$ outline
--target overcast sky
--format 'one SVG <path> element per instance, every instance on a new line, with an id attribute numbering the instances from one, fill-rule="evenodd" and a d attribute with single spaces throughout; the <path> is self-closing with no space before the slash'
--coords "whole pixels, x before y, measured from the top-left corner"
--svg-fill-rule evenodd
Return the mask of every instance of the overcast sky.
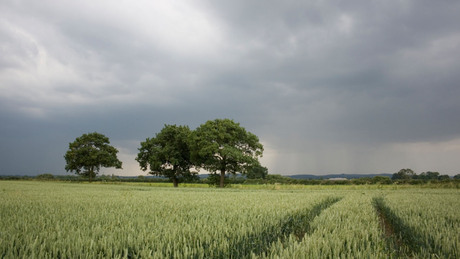
<path id="1" fill-rule="evenodd" d="M 417 173 L 432 171 L 453 175 L 460 173 L 460 0 L 325 1 L 296 0 L 280 1 L 213 1 L 209 0 L 175 1 L 121 0 L 115 1 L 1 0 L 0 5 L 0 174 L 65 174 L 64 156 L 70 142 L 84 133 L 96 131 L 106 135 L 120 152 L 124 170 L 104 170 L 100 173 L 124 175 L 145 175 L 134 160 L 141 142 L 159 132 L 165 124 L 188 125 L 192 130 L 208 120 L 229 117 L 257 136 L 266 148 L 261 162 L 272 174 L 393 173 L 402 168 L 411 168 Z"/>

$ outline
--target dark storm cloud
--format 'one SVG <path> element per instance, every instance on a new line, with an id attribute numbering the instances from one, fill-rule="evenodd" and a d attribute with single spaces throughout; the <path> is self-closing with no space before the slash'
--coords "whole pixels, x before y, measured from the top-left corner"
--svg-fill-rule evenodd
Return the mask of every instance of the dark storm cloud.
<path id="1" fill-rule="evenodd" d="M 457 1 L 329 1 L 205 1 L 185 3 L 137 1 L 120 1 L 115 4 L 109 1 L 63 3 L 59 1 L 3 1 L 0 5 L 0 63 L 1 173 L 62 172 L 64 162 L 62 158 L 68 143 L 83 133 L 97 131 L 106 134 L 121 151 L 125 165 L 124 174 L 140 174 L 134 161 L 138 143 L 156 133 L 166 124 L 184 124 L 194 128 L 209 119 L 231 118 L 259 136 L 267 149 L 263 160 L 272 173 L 389 172 L 405 167 L 421 170 L 443 170 L 447 173 L 457 170 L 455 157 L 460 151 L 460 101 L 460 74 L 460 33 L 458 29 L 460 5 Z M 23 159 L 29 163 L 17 163 Z"/>
<path id="2" fill-rule="evenodd" d="M 459 40 L 456 13 L 459 9 L 459 4 L 452 4 L 440 7 L 431 2 L 395 2 L 379 4 L 367 1 L 355 3 L 347 2 L 333 6 L 309 2 L 305 4 L 293 2 L 284 3 L 280 6 L 274 6 L 264 2 L 257 6 L 238 5 L 233 2 L 221 6 L 222 17 L 232 21 L 231 27 L 248 45 L 257 42 L 255 51 L 249 52 L 247 58 L 253 65 L 243 72 L 242 78 L 247 77 L 246 82 L 256 83 L 262 89 L 278 84 L 282 88 L 293 91 L 296 97 L 305 96 L 304 109 L 311 108 L 309 97 L 313 91 L 314 97 L 340 107 L 336 113 L 342 123 L 363 126 L 373 121 L 384 121 L 386 125 L 380 125 L 380 131 L 394 131 L 384 141 L 400 141 L 400 135 L 418 140 L 417 133 L 408 127 L 407 131 L 398 124 L 409 124 L 413 121 L 413 125 L 423 131 L 420 127 L 426 126 L 426 132 L 420 135 L 420 139 L 426 139 L 432 131 L 433 137 L 439 137 L 439 133 L 431 129 L 431 120 L 443 123 L 451 129 L 445 132 L 452 137 L 458 134 L 458 127 L 449 115 L 459 112 L 457 102 L 459 77 L 455 71 L 460 66 L 458 59 L 452 58 L 458 48 Z M 293 105 L 299 105 L 302 100 L 293 100 Z M 380 132 L 372 130 L 377 136 L 370 136 L 380 138 Z M 404 123 L 404 118 L 411 120 Z M 278 101 L 284 99 L 274 98 Z"/>

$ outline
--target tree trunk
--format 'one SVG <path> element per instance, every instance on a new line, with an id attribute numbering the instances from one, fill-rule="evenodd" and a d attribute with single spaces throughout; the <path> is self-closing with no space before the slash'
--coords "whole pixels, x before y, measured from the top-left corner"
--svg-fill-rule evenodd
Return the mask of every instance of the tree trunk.
<path id="1" fill-rule="evenodd" d="M 218 187 L 223 188 L 224 188 L 225 174 L 225 170 L 221 170 L 220 181 L 220 186 Z"/>
<path id="2" fill-rule="evenodd" d="M 91 183 L 92 182 L 93 170 L 94 170 L 93 167 L 91 167 L 89 173 L 89 182 Z"/>
<path id="3" fill-rule="evenodd" d="M 178 179 L 175 177 L 172 178 L 173 182 L 173 186 L 175 187 L 178 187 Z"/>
<path id="4" fill-rule="evenodd" d="M 177 177 L 178 173 L 178 169 L 176 165 L 173 165 L 173 170 L 174 174 L 172 176 L 173 185 L 174 187 L 178 187 L 178 179 Z"/>

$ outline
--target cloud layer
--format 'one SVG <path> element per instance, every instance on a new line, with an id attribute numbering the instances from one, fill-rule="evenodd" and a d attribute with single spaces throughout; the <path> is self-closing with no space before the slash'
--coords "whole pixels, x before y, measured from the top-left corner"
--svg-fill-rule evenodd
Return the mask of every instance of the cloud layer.
<path id="1" fill-rule="evenodd" d="M 210 1 L 200 0 L 177 3 L 169 1 L 79 1 L 75 3 L 49 0 L 39 1 L 22 1 L 4 0 L 0 5 L 0 174 L 62 173 L 64 166 L 63 156 L 69 143 L 83 133 L 97 131 L 107 135 L 119 150 L 126 169 L 116 174 L 133 175 L 141 174 L 134 159 L 140 141 L 152 136 L 166 124 L 184 124 L 194 128 L 209 119 L 232 118 L 261 139 L 266 149 L 263 161 L 271 173 L 291 174 L 300 173 L 363 173 L 394 172 L 406 166 L 420 172 L 434 170 L 449 174 L 460 173 L 456 159 L 460 153 L 460 73 L 460 37 L 459 22 L 460 4 L 455 1 L 331 1 Z"/>

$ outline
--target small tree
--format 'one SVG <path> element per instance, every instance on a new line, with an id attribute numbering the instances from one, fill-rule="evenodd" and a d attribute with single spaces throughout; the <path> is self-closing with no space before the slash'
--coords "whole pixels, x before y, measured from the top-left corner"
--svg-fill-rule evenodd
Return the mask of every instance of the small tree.
<path id="1" fill-rule="evenodd" d="M 77 138 L 73 143 L 69 143 L 69 149 L 64 157 L 67 163 L 65 167 L 65 171 L 75 171 L 76 174 L 88 177 L 90 183 L 99 171 L 101 167 L 114 167 L 118 169 L 122 169 L 122 162 L 117 157 L 118 150 L 110 145 L 109 138 L 99 133 L 95 132 L 93 133 L 83 134 L 82 136 Z"/>
<path id="2" fill-rule="evenodd" d="M 224 187 L 226 173 L 230 173 L 234 174 L 238 172 L 245 173 L 250 168 L 256 166 L 260 166 L 258 157 L 262 156 L 263 148 L 262 144 L 260 144 L 257 136 L 247 131 L 237 123 L 229 119 L 217 119 L 213 121 L 208 121 L 197 128 L 192 135 L 192 159 L 195 165 L 203 168 L 213 174 L 220 174 L 220 188 Z"/>
<path id="3" fill-rule="evenodd" d="M 150 174 L 160 176 L 164 176 L 170 179 L 173 183 L 174 187 L 178 187 L 179 181 L 183 179 L 189 179 L 193 178 L 193 174 L 190 171 L 191 165 L 190 158 L 189 137 L 191 133 L 190 129 L 186 126 L 167 125 L 153 138 L 147 138 L 141 145 L 136 161 L 138 161 L 140 166 L 143 171 L 150 169 Z"/>

